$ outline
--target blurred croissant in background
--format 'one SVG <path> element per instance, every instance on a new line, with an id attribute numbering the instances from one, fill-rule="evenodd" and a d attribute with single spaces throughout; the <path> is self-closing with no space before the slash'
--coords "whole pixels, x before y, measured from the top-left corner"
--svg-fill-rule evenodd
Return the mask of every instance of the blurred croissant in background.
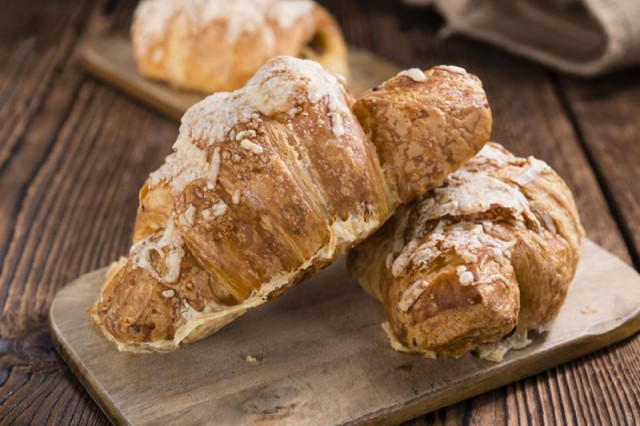
<path id="1" fill-rule="evenodd" d="M 134 55 L 138 69 L 145 76 L 167 82 L 176 87 L 207 93 L 235 90 L 243 86 L 259 68 L 272 58 L 281 55 L 288 55 L 315 60 L 332 72 L 348 76 L 347 49 L 337 22 L 324 8 L 309 0 L 143 0 L 135 11 L 131 32 Z"/>
<path id="2" fill-rule="evenodd" d="M 91 317 L 121 351 L 169 351 L 214 332 L 244 312 L 274 298 L 329 263 L 377 230 L 401 205 L 437 186 L 445 177 L 478 152 L 490 137 L 491 114 L 480 80 L 457 67 L 436 67 L 425 72 L 415 69 L 405 71 L 368 92 L 355 102 L 340 79 L 312 61 L 280 56 L 268 62 L 242 89 L 229 93 L 217 93 L 194 105 L 184 116 L 174 151 L 157 171 L 152 173 L 140 192 L 140 202 L 130 254 L 111 268 Z"/>

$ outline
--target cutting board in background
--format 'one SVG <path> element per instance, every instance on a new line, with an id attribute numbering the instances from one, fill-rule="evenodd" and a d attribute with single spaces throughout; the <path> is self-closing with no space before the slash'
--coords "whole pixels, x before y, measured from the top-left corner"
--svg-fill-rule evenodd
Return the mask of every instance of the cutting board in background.
<path id="1" fill-rule="evenodd" d="M 585 241 L 577 275 L 570 288 L 567 299 L 551 331 L 544 336 L 534 336 L 532 345 L 522 350 L 510 352 L 502 363 L 490 363 L 469 354 L 458 360 L 447 358 L 433 360 L 392 350 L 380 325 L 384 318 L 382 307 L 346 275 L 344 258 L 276 300 L 251 311 L 212 336 L 169 354 L 138 355 L 118 352 L 90 322 L 86 309 L 97 300 L 105 269 L 82 276 L 62 289 L 53 301 L 49 319 L 55 346 L 85 387 L 108 416 L 115 422 L 135 424 L 316 424 L 329 425 L 397 423 L 518 380 L 629 337 L 640 329 L 640 276 L 630 267 L 592 242 Z"/>
<path id="2" fill-rule="evenodd" d="M 81 51 L 80 60 L 87 71 L 155 109 L 174 119 L 179 120 L 187 109 L 195 103 L 204 98 L 204 95 L 183 91 L 172 87 L 164 83 L 147 79 L 138 73 L 134 60 L 130 40 L 125 36 L 108 36 L 103 38 L 94 39 L 86 43 Z M 348 86 L 354 94 L 359 95 L 399 72 L 403 68 L 365 50 L 349 47 L 349 63 L 351 75 Z"/>

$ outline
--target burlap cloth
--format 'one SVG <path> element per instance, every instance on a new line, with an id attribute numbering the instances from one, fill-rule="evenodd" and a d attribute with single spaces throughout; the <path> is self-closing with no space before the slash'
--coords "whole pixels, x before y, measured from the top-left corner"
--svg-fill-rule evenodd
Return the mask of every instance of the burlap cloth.
<path id="1" fill-rule="evenodd" d="M 498 45 L 514 53 L 527 57 L 563 71 L 584 76 L 593 76 L 613 69 L 640 63 L 640 0 L 402 0 L 409 5 L 434 5 L 443 15 L 448 23 L 443 34 L 459 33 Z"/>

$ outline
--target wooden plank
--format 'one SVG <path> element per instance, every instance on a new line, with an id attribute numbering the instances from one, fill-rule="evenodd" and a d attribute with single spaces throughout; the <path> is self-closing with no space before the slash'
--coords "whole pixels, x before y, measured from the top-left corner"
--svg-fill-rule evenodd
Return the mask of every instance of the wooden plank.
<path id="1" fill-rule="evenodd" d="M 40 2 L 29 3 L 27 7 L 19 7 L 19 2 L 13 2 L 8 5 L 9 10 L 2 14 L 3 35 L 0 39 L 0 76 L 0 100 L 0 188 L 3 198 L 3 204 L 12 208 L 0 209 L 0 259 L 4 258 L 16 217 L 16 209 L 27 185 L 53 142 L 49 135 L 56 132 L 67 111 L 72 98 L 81 78 L 81 73 L 66 73 L 58 77 L 58 69 L 68 66 L 77 37 L 73 29 L 90 11 L 85 5 L 79 4 L 74 8 L 61 8 L 58 13 Z M 28 37 L 20 37 L 21 26 L 7 22 L 7 18 L 22 20 L 23 26 L 38 10 L 42 14 L 42 23 L 35 32 Z M 7 333 L 0 320 L 0 333 Z M 0 309 L 3 302 L 0 291 Z"/>
<path id="2" fill-rule="evenodd" d="M 50 153 L 38 171 L 21 206 L 13 240 L 9 248 L 6 261 L 13 271 L 2 284 L 7 286 L 6 306 L 8 329 L 14 333 L 2 342 L 8 346 L 8 358 L 3 358 L 10 380 L 2 384 L 1 394 L 7 398 L 0 409 L 6 417 L 25 424 L 24 415 L 47 419 L 58 418 L 62 424 L 74 419 L 81 425 L 88 410 L 91 420 L 106 420 L 55 356 L 48 338 L 31 338 L 29 334 L 43 325 L 53 295 L 72 277 L 106 264 L 128 249 L 137 202 L 137 191 L 149 172 L 157 167 L 168 153 L 178 131 L 173 123 L 159 120 L 153 113 L 93 82 L 84 82 L 72 109 Z M 40 362 L 38 351 L 45 351 L 47 363 Z"/>
<path id="3" fill-rule="evenodd" d="M 637 135 L 640 129 L 635 112 L 640 108 L 640 72 L 628 70 L 589 81 L 560 76 L 557 81 L 566 108 L 601 186 L 605 189 L 611 210 L 622 232 L 635 267 L 640 269 L 640 226 L 637 221 L 640 214 L 640 188 L 637 183 L 640 178 L 640 171 L 637 166 L 640 159 L 640 151 L 637 147 Z M 608 408 L 622 407 L 623 414 L 616 413 L 621 422 L 640 424 L 640 395 L 638 391 L 640 387 L 640 339 L 636 338 L 616 353 L 615 369 L 604 396 L 612 395 L 606 402 Z M 609 363 L 600 367 L 612 371 Z M 605 419 L 608 413 L 603 412 Z"/>
<path id="4" fill-rule="evenodd" d="M 640 275 L 620 260 L 588 240 L 583 246 L 581 263 L 562 310 L 549 334 L 533 337 L 534 343 L 526 349 L 509 353 L 502 363 L 493 363 L 468 355 L 460 359 L 443 358 L 432 360 L 392 350 L 380 325 L 385 319 L 381 306 L 348 278 L 344 258 L 280 299 L 253 311 L 213 336 L 169 354 L 139 355 L 119 352 L 89 320 L 87 310 L 98 298 L 106 270 L 102 269 L 84 276 L 65 287 L 53 301 L 50 316 L 51 330 L 58 349 L 105 412 L 115 421 L 134 425 L 155 424 L 161 422 L 191 424 L 213 423 L 232 424 L 394 424 L 523 378 L 628 337 L 640 329 Z M 606 281 L 608 290 L 605 295 L 601 290 Z"/>
<path id="5" fill-rule="evenodd" d="M 630 247 L 635 267 L 640 269 L 640 190 L 640 148 L 637 143 L 640 129 L 637 113 L 640 109 L 640 72 L 636 70 L 618 72 L 589 82 L 573 78 L 560 78 L 558 83 L 566 94 L 566 100 L 585 148 L 602 184 L 608 191 L 613 211 Z"/>
<path id="6" fill-rule="evenodd" d="M 76 63 L 74 53 L 79 40 L 107 29 L 118 12 L 112 15 L 103 15 L 104 4 L 79 0 L 66 2 L 4 0 L 0 18 L 0 188 L 2 207 L 0 211 L 0 424 L 106 424 L 107 420 L 55 352 L 46 328 L 46 317 L 53 294 L 74 274 L 93 269 L 101 264 L 91 253 L 88 262 L 84 244 L 68 245 L 81 233 L 62 231 L 80 222 L 73 213 L 77 205 L 62 206 L 69 200 L 64 189 L 77 185 L 77 176 L 70 176 L 57 167 L 71 163 L 84 167 L 82 158 L 74 156 L 74 146 L 67 143 L 77 121 L 79 110 L 73 108 L 85 76 Z M 55 269 L 61 265 L 75 264 L 85 258 L 84 270 L 78 268 L 73 272 Z M 75 139 L 75 146 L 85 144 L 82 134 Z M 44 281 L 43 274 L 52 274 Z"/>

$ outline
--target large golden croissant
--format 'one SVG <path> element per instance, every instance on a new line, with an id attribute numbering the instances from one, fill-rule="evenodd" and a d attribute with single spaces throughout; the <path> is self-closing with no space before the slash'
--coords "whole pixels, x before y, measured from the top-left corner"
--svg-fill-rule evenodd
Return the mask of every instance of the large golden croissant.
<path id="1" fill-rule="evenodd" d="M 244 88 L 232 93 L 217 93 L 192 107 L 184 116 L 174 152 L 143 186 L 130 256 L 111 268 L 92 316 L 104 332 L 121 350 L 140 351 L 171 350 L 212 333 L 247 310 L 276 297 L 308 275 L 326 265 L 375 231 L 391 216 L 397 206 L 437 185 L 443 177 L 477 152 L 489 138 L 492 117 L 479 79 L 457 68 L 437 67 L 423 73 L 418 69 L 402 73 L 362 96 L 351 111 L 352 99 L 340 80 L 313 61 L 281 57 L 269 61 Z M 391 151 L 390 145 L 397 154 L 391 157 L 376 154 Z M 373 137 L 369 140 L 358 120 Z M 386 119 L 372 119 L 386 112 Z"/>
<path id="2" fill-rule="evenodd" d="M 242 87 L 260 67 L 270 59 L 279 55 L 291 55 L 315 60 L 332 72 L 348 75 L 347 50 L 339 27 L 334 19 L 324 8 L 309 0 L 144 0 L 136 9 L 131 31 L 134 54 L 139 71 L 146 76 L 168 82 L 175 86 L 207 93 L 232 90 Z"/>
<path id="3" fill-rule="evenodd" d="M 561 178 L 545 163 L 532 157 L 526 159 L 515 157 L 499 145 L 491 143 L 425 197 L 401 207 L 379 231 L 350 253 L 349 266 L 351 273 L 369 293 L 383 303 L 389 321 L 386 328 L 396 349 L 433 355 L 439 353 L 457 357 L 475 348 L 482 357 L 498 361 L 511 346 L 524 344 L 527 330 L 544 330 L 556 316 L 563 302 L 577 266 L 583 229 L 570 191 Z M 497 343 L 516 329 L 514 335 Z"/>

